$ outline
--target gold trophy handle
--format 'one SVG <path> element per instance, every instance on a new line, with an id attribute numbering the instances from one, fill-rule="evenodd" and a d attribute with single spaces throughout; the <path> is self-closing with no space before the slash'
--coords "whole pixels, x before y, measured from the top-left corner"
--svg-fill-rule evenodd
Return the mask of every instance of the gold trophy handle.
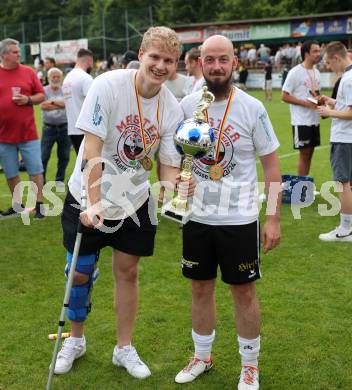
<path id="1" fill-rule="evenodd" d="M 182 181 L 189 181 L 192 177 L 192 166 L 193 156 L 186 153 L 184 159 L 182 163 L 182 168 L 180 176 Z M 187 196 L 186 196 L 182 194 L 178 193 L 176 197 L 173 199 L 172 203 L 172 207 L 176 210 L 184 212 L 188 210 L 188 207 Z"/>

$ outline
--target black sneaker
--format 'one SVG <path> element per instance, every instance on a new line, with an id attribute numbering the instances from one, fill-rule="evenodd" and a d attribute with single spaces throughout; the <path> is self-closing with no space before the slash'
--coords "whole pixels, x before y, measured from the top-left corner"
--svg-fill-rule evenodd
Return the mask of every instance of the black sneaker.
<path id="1" fill-rule="evenodd" d="M 42 203 L 38 203 L 38 202 L 36 203 L 34 219 L 41 219 L 45 218 L 45 216 L 41 211 L 41 207 Z"/>
<path id="2" fill-rule="evenodd" d="M 24 209 L 24 205 L 21 204 L 20 206 L 22 210 L 20 212 L 16 211 L 17 209 L 18 211 L 18 206 L 15 211 L 13 207 L 11 207 L 6 210 L 1 212 L 1 217 L 3 218 L 7 218 L 20 216 L 21 212 L 23 212 L 25 208 Z"/>

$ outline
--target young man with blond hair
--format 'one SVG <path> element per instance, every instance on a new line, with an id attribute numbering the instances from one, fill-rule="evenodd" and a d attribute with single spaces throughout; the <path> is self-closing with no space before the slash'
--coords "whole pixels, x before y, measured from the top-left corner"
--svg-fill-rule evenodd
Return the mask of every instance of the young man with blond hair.
<path id="1" fill-rule="evenodd" d="M 193 176 L 198 188 L 194 194 L 191 220 L 183 228 L 183 247 L 182 270 L 184 276 L 192 280 L 192 337 L 194 344 L 194 356 L 186 367 L 178 373 L 175 379 L 177 383 L 191 382 L 204 372 L 210 370 L 212 366 L 211 350 L 215 337 L 216 314 L 215 291 L 218 266 L 220 267 L 223 281 L 229 285 L 234 304 L 239 348 L 242 366 L 238 390 L 259 390 L 258 358 L 260 347 L 260 311 L 254 282 L 261 277 L 259 251 L 260 243 L 257 198 L 255 189 L 257 185 L 256 154 L 258 154 L 263 168 L 265 184 L 268 189 L 276 186 L 276 194 L 280 192 L 281 177 L 276 150 L 279 144 L 263 104 L 233 85 L 232 74 L 237 65 L 237 58 L 234 54 L 232 42 L 224 36 L 214 35 L 206 40 L 202 46 L 200 59 L 204 78 L 209 91 L 214 94 L 215 100 L 207 110 L 208 122 L 214 129 L 215 143 L 214 153 L 194 162 Z M 270 190 L 268 205 L 274 202 L 262 230 L 264 253 L 279 245 L 280 235 L 280 198 L 271 195 Z M 203 92 L 199 91 L 184 98 L 181 103 L 186 119 L 192 117 Z"/>
<path id="2" fill-rule="evenodd" d="M 327 67 L 337 74 L 342 73 L 341 80 L 337 92 L 336 100 L 326 96 L 322 98 L 325 105 L 318 107 L 319 114 L 324 117 L 331 117 L 332 119 L 330 138 L 331 147 L 330 152 L 330 159 L 334 180 L 339 184 L 339 197 L 341 205 L 340 214 L 340 222 L 339 226 L 330 232 L 319 235 L 319 239 L 323 241 L 348 242 L 352 242 L 352 193 L 351 189 L 352 175 L 352 61 L 348 55 L 346 47 L 340 42 L 335 41 L 328 44 L 325 52 L 324 59 Z"/>
<path id="3" fill-rule="evenodd" d="M 151 374 L 149 368 L 139 357 L 131 342 L 137 312 L 138 294 L 138 268 L 140 256 L 152 256 L 157 222 L 154 217 L 149 194 L 149 178 L 153 155 L 157 152 L 160 164 L 160 180 L 174 182 L 179 172 L 180 158 L 174 146 L 173 136 L 178 125 L 183 118 L 182 111 L 173 95 L 163 84 L 176 69 L 181 50 L 181 46 L 176 33 L 167 27 L 151 27 L 144 35 L 139 52 L 140 67 L 137 71 L 133 69 L 114 70 L 98 76 L 94 81 L 85 100 L 76 126 L 83 131 L 85 136 L 69 184 L 69 192 L 65 202 L 62 219 L 68 267 L 70 267 L 79 217 L 84 226 L 83 237 L 76 268 L 74 285 L 67 314 L 71 322 L 72 336 L 65 340 L 55 367 L 55 374 L 64 374 L 70 370 L 74 360 L 85 354 L 86 344 L 83 331 L 88 312 L 89 301 L 99 250 L 106 246 L 113 247 L 113 270 L 115 281 L 115 308 L 117 327 L 117 342 L 113 352 L 113 365 L 124 367 L 132 377 L 143 379 Z M 88 194 L 88 209 L 80 213 L 79 208 L 82 188 L 81 181 L 85 184 Z M 86 168 L 81 174 L 81 161 L 87 161 Z"/>

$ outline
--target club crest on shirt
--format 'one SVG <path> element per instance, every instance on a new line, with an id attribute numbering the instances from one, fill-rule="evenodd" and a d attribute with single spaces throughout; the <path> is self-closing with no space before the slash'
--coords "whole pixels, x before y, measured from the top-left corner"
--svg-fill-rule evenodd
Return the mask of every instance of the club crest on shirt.
<path id="1" fill-rule="evenodd" d="M 92 120 L 94 125 L 97 126 L 102 122 L 102 116 L 100 113 L 101 109 L 101 105 L 99 103 L 99 97 L 97 96 L 95 104 L 94 109 Z"/>
<path id="2" fill-rule="evenodd" d="M 130 114 L 120 124 L 116 126 L 117 131 L 120 133 L 116 148 L 116 153 L 113 157 L 118 166 L 123 170 L 126 170 L 132 168 L 138 170 L 141 166 L 140 161 L 145 155 L 143 144 L 143 139 L 139 125 L 138 116 L 134 117 Z M 144 126 L 144 131 L 146 139 L 147 149 L 154 143 L 152 149 L 152 153 L 158 145 L 158 142 L 154 140 L 158 137 L 157 128 L 149 123 L 151 121 L 145 120 Z"/>
<path id="3" fill-rule="evenodd" d="M 222 139 L 219 152 L 217 164 L 219 164 L 224 170 L 224 177 L 230 174 L 236 165 L 234 158 L 234 144 L 240 137 L 239 133 L 231 131 L 224 131 L 222 135 Z M 201 177 L 205 179 L 209 179 L 209 169 L 215 164 L 215 160 L 216 146 L 218 141 L 219 129 L 214 130 L 215 139 L 214 144 L 214 148 L 206 155 L 202 158 L 198 160 L 195 159 L 193 162 L 193 169 L 194 173 Z"/>

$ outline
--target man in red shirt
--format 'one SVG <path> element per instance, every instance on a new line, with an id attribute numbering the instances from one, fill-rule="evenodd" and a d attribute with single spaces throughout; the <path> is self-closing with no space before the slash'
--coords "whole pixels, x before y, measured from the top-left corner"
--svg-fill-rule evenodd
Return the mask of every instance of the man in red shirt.
<path id="1" fill-rule="evenodd" d="M 20 194 L 15 189 L 20 182 L 18 160 L 18 151 L 22 155 L 27 171 L 37 193 L 37 197 L 35 218 L 44 218 L 42 207 L 43 199 L 43 168 L 41 160 L 40 144 L 35 123 L 33 104 L 40 104 L 44 99 L 44 93 L 43 88 L 34 70 L 29 67 L 20 64 L 20 50 L 18 41 L 8 38 L 0 42 L 0 139 L 0 162 L 2 166 L 13 198 L 12 207 L 0 214 L 4 217 L 16 215 L 23 210 Z"/>

